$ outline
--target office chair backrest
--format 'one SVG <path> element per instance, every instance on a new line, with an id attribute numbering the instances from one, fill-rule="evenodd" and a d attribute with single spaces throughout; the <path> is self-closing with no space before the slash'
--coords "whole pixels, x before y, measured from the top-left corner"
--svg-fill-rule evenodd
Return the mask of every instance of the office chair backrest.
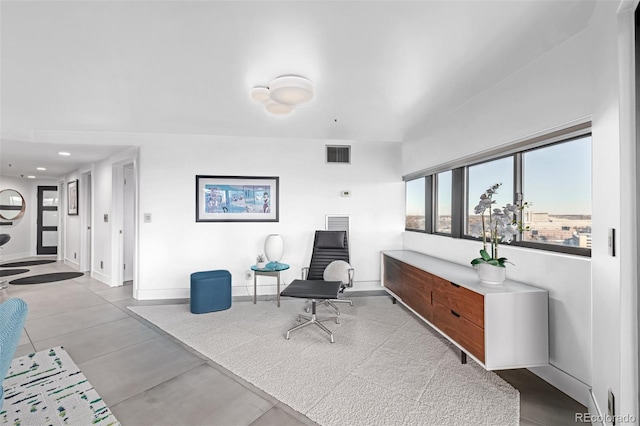
<path id="1" fill-rule="evenodd" d="M 323 280 L 323 274 L 326 267 L 332 262 L 336 260 L 341 260 L 349 263 L 349 254 L 348 239 L 346 231 L 322 231 L 318 230 L 315 234 L 312 256 L 307 277 L 308 280 Z"/>
<path id="2" fill-rule="evenodd" d="M 4 396 L 2 388 L 2 382 L 6 376 L 10 366 L 21 336 L 28 309 L 26 303 L 21 299 L 14 298 L 6 301 L 0 304 L 0 411 L 4 401 Z"/>

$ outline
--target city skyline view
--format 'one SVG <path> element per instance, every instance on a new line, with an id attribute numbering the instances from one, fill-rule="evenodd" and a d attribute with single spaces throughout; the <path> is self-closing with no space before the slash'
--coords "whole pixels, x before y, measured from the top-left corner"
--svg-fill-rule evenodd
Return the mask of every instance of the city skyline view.
<path id="1" fill-rule="evenodd" d="M 591 219 L 591 135 L 561 143 L 522 152 L 522 181 L 523 198 L 530 206 L 524 212 L 523 223 L 531 229 L 523 235 L 525 241 L 538 241 L 552 244 L 586 246 L 590 247 Z M 466 229 L 465 234 L 469 235 L 471 225 L 480 221 L 480 216 L 473 213 L 481 195 L 495 183 L 502 184 L 493 196 L 494 208 L 500 208 L 515 202 L 514 179 L 514 155 L 467 167 L 466 194 Z M 447 171 L 434 175 L 435 207 L 434 230 L 439 233 L 451 233 L 452 172 Z M 406 183 L 406 229 L 425 230 L 425 178 L 420 178 Z"/>

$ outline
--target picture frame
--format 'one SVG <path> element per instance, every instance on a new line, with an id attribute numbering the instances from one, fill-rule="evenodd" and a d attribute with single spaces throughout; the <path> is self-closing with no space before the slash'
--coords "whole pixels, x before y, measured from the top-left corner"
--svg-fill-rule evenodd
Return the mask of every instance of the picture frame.
<path id="1" fill-rule="evenodd" d="M 196 175 L 196 222 L 279 222 L 279 177 L 249 176 L 228 176 Z"/>
<path id="2" fill-rule="evenodd" d="M 75 180 L 68 182 L 68 191 L 67 195 L 68 205 L 68 215 L 78 215 L 78 180 Z"/>

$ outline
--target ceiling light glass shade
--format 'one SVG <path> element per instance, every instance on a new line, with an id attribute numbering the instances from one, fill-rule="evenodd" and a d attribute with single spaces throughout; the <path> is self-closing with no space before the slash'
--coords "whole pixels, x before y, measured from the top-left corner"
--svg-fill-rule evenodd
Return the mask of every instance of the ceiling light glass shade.
<path id="1" fill-rule="evenodd" d="M 261 86 L 255 86 L 250 93 L 253 100 L 260 102 L 265 102 L 269 100 L 270 99 L 269 90 L 267 87 Z"/>
<path id="2" fill-rule="evenodd" d="M 294 76 L 281 76 L 273 80 L 269 86 L 269 93 L 271 98 L 277 102 L 290 105 L 298 105 L 308 102 L 314 98 L 314 90 L 313 83 L 304 77 Z"/>
<path id="3" fill-rule="evenodd" d="M 282 258 L 284 251 L 284 242 L 282 236 L 278 234 L 271 234 L 266 237 L 264 250 L 268 260 L 272 262 L 279 262 Z"/>
<path id="4" fill-rule="evenodd" d="M 294 106 L 280 103 L 270 100 L 265 103 L 265 107 L 270 113 L 278 115 L 286 115 L 290 113 L 294 108 Z"/>

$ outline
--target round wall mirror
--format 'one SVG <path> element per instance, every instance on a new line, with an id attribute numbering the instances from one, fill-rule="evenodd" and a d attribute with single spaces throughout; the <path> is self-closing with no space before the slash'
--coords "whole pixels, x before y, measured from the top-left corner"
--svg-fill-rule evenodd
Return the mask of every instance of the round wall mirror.
<path id="1" fill-rule="evenodd" d="M 16 220 L 22 217 L 25 211 L 25 202 L 23 197 L 18 191 L 11 189 L 0 190 L 0 218 L 7 220 Z"/>

